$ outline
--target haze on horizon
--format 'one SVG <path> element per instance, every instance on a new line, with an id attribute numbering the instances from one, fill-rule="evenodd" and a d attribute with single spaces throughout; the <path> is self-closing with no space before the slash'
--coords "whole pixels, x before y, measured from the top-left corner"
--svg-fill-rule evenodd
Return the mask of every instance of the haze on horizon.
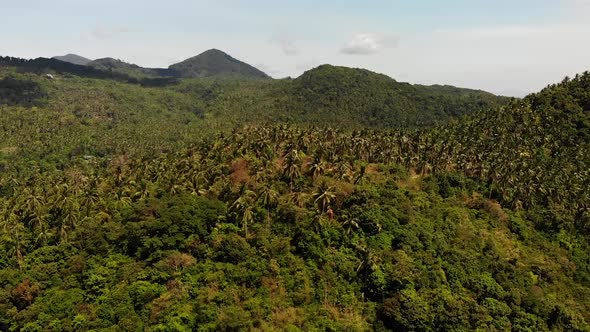
<path id="1" fill-rule="evenodd" d="M 431 0 L 405 1 L 400 0 L 334 1 L 287 0 L 283 1 L 258 0 L 248 1 L 226 0 L 170 1 L 56 0 L 50 2 L 37 0 L 21 0 L 17 2 L 4 2 L 0 14 L 0 54 L 27 58 L 44 57 L 73 53 L 90 58 L 112 57 L 147 67 L 164 67 L 212 48 L 220 49 L 239 59 L 255 66 L 276 78 L 299 75 L 304 71 L 323 63 L 364 68 L 389 75 L 397 80 L 423 84 L 444 84 L 481 89 L 504 95 L 523 96 L 570 75 L 590 69 L 590 45 L 586 43 L 590 30 L 590 0 L 451 0 L 442 2 Z"/>

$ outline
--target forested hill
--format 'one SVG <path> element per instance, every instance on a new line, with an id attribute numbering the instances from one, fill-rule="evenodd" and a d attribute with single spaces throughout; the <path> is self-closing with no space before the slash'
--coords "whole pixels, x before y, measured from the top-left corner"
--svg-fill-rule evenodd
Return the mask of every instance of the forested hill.
<path id="1" fill-rule="evenodd" d="M 525 100 L 533 105 L 531 106 L 536 109 L 544 109 L 550 111 L 552 117 L 565 118 L 569 119 L 570 126 L 567 131 L 575 134 L 578 139 L 573 144 L 590 142 L 590 72 L 585 73 L 577 75 L 572 79 L 567 77 L 559 84 L 550 85 L 538 93 L 529 95 Z"/>
<path id="2" fill-rule="evenodd" d="M 126 75 L 118 73 L 107 72 L 86 66 L 63 61 L 53 58 L 52 59 L 46 58 L 26 59 L 11 57 L 6 57 L 0 56 L 0 69 L 2 69 L 3 76 L 5 76 L 5 72 L 12 69 L 21 72 L 27 72 L 39 74 L 51 73 L 55 73 L 102 79 L 114 79 L 123 81 L 130 78 Z"/>
<path id="3" fill-rule="evenodd" d="M 493 106 L 494 96 L 446 87 L 411 87 L 370 72 L 323 66 L 295 80 L 192 79 L 157 88 L 55 72 L 54 79 L 45 78 L 46 71 L 19 70 L 17 66 L 0 68 L 0 331 L 144 330 L 149 331 L 479 331 L 590 331 L 590 143 L 587 137 L 590 74 L 585 73 L 520 100 L 498 100 L 500 107 Z M 349 99 L 360 113 L 374 101 L 380 106 L 402 101 L 410 111 L 423 100 L 440 113 L 449 109 L 427 96 L 440 93 L 449 105 L 473 94 L 493 99 L 490 108 L 465 109 L 466 116 L 432 126 L 408 126 L 393 113 L 385 113 L 393 128 L 370 128 L 350 107 L 339 113 L 344 120 L 336 122 L 341 99 Z"/>
<path id="4" fill-rule="evenodd" d="M 135 97 L 141 97 L 146 100 L 157 94 L 169 96 L 167 105 L 159 105 L 163 100 L 154 101 L 153 107 L 177 107 L 179 102 L 184 104 L 191 99 L 191 111 L 207 116 L 207 120 L 217 120 L 217 126 L 231 127 L 248 123 L 263 123 L 270 124 L 283 123 L 350 128 L 377 127 L 381 128 L 400 127 L 408 128 L 443 123 L 455 118 L 482 110 L 490 110 L 506 104 L 511 98 L 495 96 L 487 92 L 444 86 L 424 86 L 400 83 L 386 76 L 365 70 L 324 65 L 311 70 L 294 80 L 249 79 L 231 74 L 235 69 L 230 68 L 206 71 L 213 76 L 196 79 L 180 79 L 159 76 L 161 72 L 169 69 L 148 69 L 113 59 L 98 59 L 84 67 L 52 59 L 25 60 L 10 58 L 1 58 L 0 63 L 6 73 L 11 71 L 32 73 L 37 75 L 21 75 L 19 80 L 43 86 L 54 92 L 49 99 L 49 103 L 73 97 L 85 98 L 86 88 L 93 90 L 95 94 L 120 94 L 116 89 L 129 91 Z M 143 105 L 132 104 L 138 98 L 127 98 L 128 102 L 112 105 L 114 114 L 120 109 L 135 108 L 139 110 Z M 223 57 L 218 53 L 214 53 L 205 59 L 190 60 L 198 65 L 185 64 L 195 70 L 203 63 L 209 63 L 212 57 Z M 111 79 L 118 82 L 95 80 L 81 81 L 75 76 L 90 78 Z M 125 82 L 146 87 L 159 87 L 159 89 L 134 89 Z M 56 80 L 48 83 L 44 73 L 57 74 Z M 13 90 L 5 83 L 6 94 Z M 186 107 L 182 106 L 177 115 L 185 111 Z M 72 88 L 78 92 L 69 96 Z M 19 75 L 12 75 L 12 83 Z"/>
<path id="5" fill-rule="evenodd" d="M 266 74 L 250 65 L 238 60 L 219 50 L 212 49 L 178 63 L 172 65 L 167 68 L 144 68 L 134 64 L 130 64 L 120 60 L 109 58 L 98 59 L 87 63 L 87 66 L 106 71 L 121 73 L 137 79 L 148 78 L 168 77 L 179 78 L 199 78 L 208 77 L 223 78 L 246 79 L 270 79 Z"/>
<path id="6" fill-rule="evenodd" d="M 255 80 L 271 78 L 258 69 L 219 50 L 211 49 L 200 54 L 165 68 L 146 68 L 109 57 L 94 60 L 90 60 L 73 54 L 69 54 L 65 56 L 57 56 L 52 58 L 22 59 L 11 57 L 0 57 L 0 66 L 7 67 L 17 67 L 23 70 L 39 72 L 52 72 L 62 74 L 72 74 L 87 77 L 109 78 L 134 83 L 139 83 L 145 79 L 159 79 L 163 80 L 173 78 L 200 78 L 207 77 L 240 79 L 244 80 L 255 79 Z"/>
<path id="7" fill-rule="evenodd" d="M 372 127 L 422 126 L 444 121 L 480 110 L 487 110 L 498 107 L 508 102 L 509 98 L 502 98 L 483 91 L 464 89 L 448 86 L 424 86 L 398 82 L 387 76 L 366 70 L 325 65 L 306 72 L 295 80 L 288 90 L 296 105 L 301 109 L 301 116 L 320 121 L 330 119 L 337 125 L 341 122 L 349 121 Z"/>
<path id="8" fill-rule="evenodd" d="M 237 60 L 226 53 L 216 49 L 212 49 L 173 65 L 168 68 L 172 76 L 184 78 L 191 78 L 223 76 L 242 78 L 266 79 L 270 77 L 258 69 L 244 62 Z"/>

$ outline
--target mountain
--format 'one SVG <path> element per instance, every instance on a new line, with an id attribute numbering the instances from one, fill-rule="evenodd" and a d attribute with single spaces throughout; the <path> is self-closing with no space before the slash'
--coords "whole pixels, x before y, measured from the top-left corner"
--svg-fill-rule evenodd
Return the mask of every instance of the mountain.
<path id="1" fill-rule="evenodd" d="M 266 124 L 287 123 L 303 125 L 326 126 L 354 129 L 369 127 L 382 128 L 405 128 L 420 127 L 447 122 L 453 119 L 482 110 L 488 110 L 507 104 L 511 99 L 482 91 L 458 88 L 449 86 L 424 86 L 398 82 L 387 76 L 360 69 L 324 65 L 307 72 L 295 79 L 271 80 L 225 80 L 203 90 L 203 82 L 196 80 L 188 80 L 179 86 L 178 90 L 196 99 L 206 98 L 211 114 L 223 119 L 224 123 L 233 126 L 249 123 Z"/>
<path id="2" fill-rule="evenodd" d="M 169 67 L 173 75 L 182 78 L 192 78 L 216 76 L 226 76 L 252 78 L 270 78 L 265 73 L 250 65 L 238 60 L 219 50 L 215 49 L 211 49 L 200 54 Z"/>
<path id="3" fill-rule="evenodd" d="M 487 92 L 448 86 L 425 86 L 399 82 L 385 75 L 372 72 L 368 70 L 328 65 L 323 65 L 306 72 L 292 82 L 286 93 L 292 97 L 291 104 L 295 105 L 302 117 L 321 118 L 331 118 L 336 123 L 340 123 L 344 119 L 372 127 L 424 126 L 481 110 L 493 108 L 507 103 L 511 99 L 497 96 Z"/>
<path id="4" fill-rule="evenodd" d="M 200 110 L 222 119 L 228 126 L 246 123 L 275 123 L 310 124 L 318 126 L 334 126 L 350 128 L 373 127 L 381 128 L 426 126 L 447 121 L 480 110 L 487 110 L 506 104 L 510 99 L 481 91 L 445 86 L 422 86 L 399 82 L 387 76 L 362 69 L 323 65 L 306 72 L 296 79 L 273 80 L 269 79 L 233 80 L 228 78 L 212 85 L 206 80 L 185 80 L 175 90 L 188 98 L 205 102 L 208 106 Z M 112 79 L 128 83 L 137 83 L 144 86 L 161 87 L 178 85 L 180 80 L 176 77 L 191 77 L 195 75 L 216 75 L 212 77 L 262 77 L 240 75 L 219 69 L 220 64 L 232 58 L 219 51 L 213 50 L 173 66 L 169 69 L 146 68 L 111 58 L 98 59 L 82 66 L 51 59 L 26 60 L 13 58 L 0 58 L 0 64 L 19 67 L 39 73 L 50 72 L 72 74 L 87 77 Z M 253 69 L 247 65 L 237 63 L 238 68 Z M 206 74 L 203 68 L 209 68 Z"/>
<path id="5" fill-rule="evenodd" d="M 168 70 L 164 69 L 157 69 L 147 68 L 141 67 L 135 64 L 131 64 L 118 59 L 110 58 L 102 58 L 93 61 L 87 64 L 90 67 L 100 70 L 110 72 L 115 72 L 125 74 L 131 77 L 137 78 L 156 77 L 163 77 L 170 76 Z"/>
<path id="6" fill-rule="evenodd" d="M 66 62 L 78 65 L 86 65 L 92 61 L 92 60 L 86 58 L 75 54 L 66 54 L 68 55 L 60 56 L 56 56 L 52 58 L 55 59 Z"/>
<path id="7" fill-rule="evenodd" d="M 111 58 L 104 58 L 91 61 L 86 65 L 100 70 L 125 74 L 135 78 L 149 78 L 162 77 L 185 78 L 216 77 L 259 78 L 269 78 L 266 74 L 252 66 L 236 59 L 225 53 L 216 49 L 212 49 L 201 54 L 173 65 L 166 69 L 162 68 L 146 68 L 119 60 Z"/>
<path id="8" fill-rule="evenodd" d="M 67 75 L 74 75 L 82 77 L 101 79 L 110 79 L 127 82 L 130 78 L 128 75 L 117 72 L 110 72 L 83 65 L 79 65 L 63 61 L 53 58 L 46 58 L 26 59 L 11 57 L 4 57 L 0 56 L 0 67 L 10 67 L 17 68 L 21 72 L 27 72 L 39 74 L 52 73 Z"/>

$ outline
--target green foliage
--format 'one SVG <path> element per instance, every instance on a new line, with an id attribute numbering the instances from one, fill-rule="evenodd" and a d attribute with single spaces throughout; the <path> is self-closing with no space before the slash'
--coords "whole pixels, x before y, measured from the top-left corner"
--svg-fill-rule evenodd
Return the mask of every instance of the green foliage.
<path id="1" fill-rule="evenodd" d="M 234 120 L 251 117 L 248 122 L 280 121 L 284 105 L 264 109 L 270 95 L 289 101 L 288 91 L 302 93 L 301 102 L 320 105 L 318 126 L 332 121 L 321 114 L 349 91 L 359 109 L 367 108 L 369 97 L 355 90 L 354 84 L 387 85 L 392 81 L 369 73 L 323 67 L 297 81 L 192 80 L 171 87 L 147 88 L 113 81 L 61 76 L 50 82 L 30 73 L 12 73 L 17 80 L 35 82 L 47 96 L 40 106 L 0 106 L 0 330 L 46 331 L 103 330 L 111 331 L 330 330 L 474 331 L 478 330 L 557 331 L 589 331 L 590 314 L 590 261 L 588 257 L 588 144 L 583 117 L 587 115 L 587 74 L 505 107 L 426 129 L 351 130 L 316 127 L 249 125 L 227 132 Z M 354 77 L 342 89 L 327 82 L 347 75 Z M 391 97 L 385 88 L 378 88 L 374 100 L 383 104 Z M 350 123 L 363 127 L 349 114 L 343 111 Z M 454 89 L 434 88 L 455 95 Z"/>
<path id="2" fill-rule="evenodd" d="M 17 105 L 26 106 L 38 105 L 40 99 L 45 96 L 40 85 L 33 80 L 17 79 L 10 77 L 6 77 L 0 80 L 0 105 L 4 105 L 13 106 Z"/>
<path id="3" fill-rule="evenodd" d="M 307 119 L 310 123 L 325 122 L 333 126 L 349 125 L 353 123 L 371 127 L 406 127 L 430 125 L 481 110 L 488 110 L 506 103 L 508 99 L 500 98 L 484 92 L 445 86 L 423 86 L 397 82 L 387 76 L 360 69 L 323 65 L 305 73 L 293 81 L 287 91 L 293 96 L 296 106 L 288 106 L 297 115 Z"/>

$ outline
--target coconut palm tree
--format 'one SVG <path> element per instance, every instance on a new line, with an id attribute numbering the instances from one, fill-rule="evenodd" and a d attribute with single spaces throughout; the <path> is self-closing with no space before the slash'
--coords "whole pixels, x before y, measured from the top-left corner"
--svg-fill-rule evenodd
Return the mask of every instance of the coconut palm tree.
<path id="1" fill-rule="evenodd" d="M 284 164 L 283 169 L 283 177 L 287 178 L 289 181 L 291 191 L 293 190 L 293 186 L 294 180 L 301 176 L 301 157 L 299 152 L 295 149 L 290 149 L 285 156 Z"/>
<path id="2" fill-rule="evenodd" d="M 335 191 L 334 193 L 334 188 L 329 186 L 326 182 L 322 182 L 316 189 L 312 196 L 316 205 L 321 213 L 325 213 L 336 196 Z"/>
<path id="3" fill-rule="evenodd" d="M 263 204 L 267 211 L 267 223 L 270 223 L 270 209 L 276 207 L 279 201 L 279 193 L 270 186 L 266 185 L 267 186 L 263 187 L 258 196 L 258 200 Z"/>
<path id="4" fill-rule="evenodd" d="M 248 225 L 254 221 L 254 215 L 253 211 L 254 205 L 256 199 L 256 195 L 253 191 L 249 190 L 245 190 L 240 197 L 237 198 L 230 207 L 230 211 L 235 215 L 242 225 L 243 230 L 246 238 L 248 236 Z"/>

